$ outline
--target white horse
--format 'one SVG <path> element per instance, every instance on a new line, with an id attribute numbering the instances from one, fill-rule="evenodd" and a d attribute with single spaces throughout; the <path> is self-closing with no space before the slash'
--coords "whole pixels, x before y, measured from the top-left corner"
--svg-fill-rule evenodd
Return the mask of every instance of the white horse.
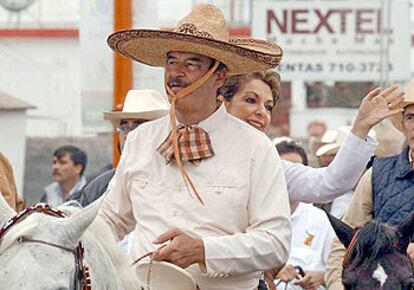
<path id="1" fill-rule="evenodd" d="M 26 215 L 24 219 L 16 222 L 0 237 L 0 288 L 12 290 L 45 290 L 69 290 L 94 289 L 118 290 L 143 289 L 141 283 L 124 255 L 115 241 L 113 234 L 103 221 L 94 220 L 100 207 L 100 200 L 83 209 L 62 206 L 58 209 L 70 215 L 64 219 L 43 213 L 36 212 Z M 0 195 L 0 228 L 4 228 L 10 218 L 17 214 L 8 205 Z M 76 254 L 81 240 L 85 252 L 83 256 Z M 89 267 L 90 280 L 88 280 L 88 271 L 82 271 L 83 266 Z"/>

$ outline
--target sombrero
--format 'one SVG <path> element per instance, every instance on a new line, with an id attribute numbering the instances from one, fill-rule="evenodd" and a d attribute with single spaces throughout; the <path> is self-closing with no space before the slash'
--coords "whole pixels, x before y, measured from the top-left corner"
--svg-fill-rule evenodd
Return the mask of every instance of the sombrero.
<path id="1" fill-rule="evenodd" d="M 392 108 L 389 109 L 395 109 L 399 108 L 403 109 L 408 106 L 410 105 L 414 105 L 414 79 L 412 80 L 411 80 L 407 87 L 406 86 L 404 100 Z M 391 117 L 391 121 L 395 128 L 402 132 L 403 132 L 403 112 L 401 112 Z"/>
<path id="2" fill-rule="evenodd" d="M 125 99 L 122 111 L 103 111 L 104 119 L 109 120 L 115 127 L 119 126 L 122 119 L 132 119 L 153 120 L 163 116 L 167 115 L 169 111 L 170 105 L 166 97 L 165 97 L 158 92 L 153 90 L 129 90 L 125 98 Z"/>
<path id="3" fill-rule="evenodd" d="M 157 262 L 153 261 L 140 264 L 135 268 L 140 279 L 152 290 L 194 290 L 198 289 L 195 281 L 193 277 L 185 270 L 173 264 L 165 262 Z"/>
<path id="4" fill-rule="evenodd" d="M 188 52 L 200 54 L 218 60 L 226 66 L 229 74 L 244 74 L 266 70 L 276 67 L 279 63 L 282 57 L 282 50 L 276 45 L 267 41 L 260 41 L 261 50 L 257 50 L 230 42 L 228 29 L 226 26 L 224 17 L 222 13 L 216 6 L 209 4 L 199 4 L 194 7 L 192 11 L 179 22 L 173 31 L 154 30 L 144 29 L 133 29 L 116 32 L 109 36 L 108 43 L 111 48 L 118 53 L 130 59 L 153 66 L 163 67 L 166 63 L 167 53 L 173 51 Z M 252 43 L 258 40 L 251 40 Z"/>

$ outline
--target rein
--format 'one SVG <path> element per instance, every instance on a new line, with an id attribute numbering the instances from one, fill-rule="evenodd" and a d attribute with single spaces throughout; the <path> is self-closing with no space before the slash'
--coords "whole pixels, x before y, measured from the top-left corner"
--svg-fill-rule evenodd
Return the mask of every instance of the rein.
<path id="1" fill-rule="evenodd" d="M 135 260 L 131 265 L 132 266 L 133 266 L 140 261 L 145 258 L 148 257 L 150 258 L 150 261 L 148 267 L 146 278 L 146 286 L 147 290 L 150 290 L 151 279 L 151 275 L 153 260 L 151 256 L 154 253 L 152 252 L 148 252 Z"/>
<path id="2" fill-rule="evenodd" d="M 359 230 L 358 229 L 352 238 L 352 239 L 348 247 L 346 252 L 345 253 L 344 258 L 342 264 L 342 265 L 343 270 L 348 263 L 350 258 L 350 256 L 352 252 L 355 247 L 357 240 L 359 232 Z"/>
<path id="3" fill-rule="evenodd" d="M 60 249 L 69 252 L 73 254 L 75 259 L 75 269 L 73 279 L 73 289 L 90 290 L 92 289 L 89 268 L 85 265 L 84 260 L 84 249 L 82 244 L 80 241 L 77 247 L 73 249 L 53 243 L 46 241 L 34 239 L 25 236 L 21 236 L 16 240 L 20 243 L 36 243 Z M 0 229 L 0 239 L 3 238 L 7 231 L 13 226 L 17 224 L 23 220 L 28 216 L 33 213 L 42 213 L 53 216 L 59 218 L 65 218 L 66 216 L 62 211 L 55 209 L 51 208 L 48 204 L 43 203 L 39 203 L 27 208 L 17 214 L 13 217 L 9 219 L 5 225 Z"/>
<path id="4" fill-rule="evenodd" d="M 296 278 L 298 278 L 303 279 L 305 276 L 306 275 L 305 272 L 301 266 L 297 265 L 293 267 L 296 271 L 298 275 Z M 291 281 L 287 281 L 279 280 L 276 284 L 276 289 L 282 282 L 286 284 L 285 285 L 284 290 L 287 290 L 288 288 L 288 286 Z M 268 289 L 270 289 L 270 287 L 266 284 Z"/>

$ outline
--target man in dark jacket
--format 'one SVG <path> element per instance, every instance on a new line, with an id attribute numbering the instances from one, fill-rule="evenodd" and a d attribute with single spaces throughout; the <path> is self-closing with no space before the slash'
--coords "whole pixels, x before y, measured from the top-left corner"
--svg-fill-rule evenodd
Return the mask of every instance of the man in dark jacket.
<path id="1" fill-rule="evenodd" d="M 406 145 L 401 153 L 393 156 L 375 159 L 372 168 L 363 175 L 356 189 L 353 197 L 346 213 L 343 219 L 344 222 L 355 228 L 360 227 L 371 220 L 374 219 L 392 226 L 398 225 L 407 215 L 414 211 L 414 201 L 413 197 L 414 189 L 414 171 L 413 167 L 414 149 L 414 79 L 405 90 L 405 99 L 398 106 L 402 111 L 391 119 L 394 126 L 403 133 L 406 139 Z M 336 237 L 332 245 L 331 252 L 328 258 L 325 280 L 327 287 L 332 290 L 343 290 L 341 278 L 343 257 L 345 253 L 345 249 Z M 407 253 L 414 262 L 414 245 L 412 242 L 408 248 Z"/>
<path id="2" fill-rule="evenodd" d="M 128 133 L 135 129 L 140 125 L 148 121 L 154 120 L 167 114 L 169 110 L 169 103 L 166 97 L 155 91 L 151 90 L 130 90 L 125 98 L 125 100 L 122 111 L 116 111 L 104 112 L 104 118 L 112 123 L 118 134 L 119 144 L 119 149 L 121 154 Z M 106 190 L 110 181 L 114 174 L 116 169 L 114 168 L 99 175 L 87 184 L 83 189 L 78 196 L 72 196 L 72 199 L 77 200 L 85 207 L 100 197 Z"/>

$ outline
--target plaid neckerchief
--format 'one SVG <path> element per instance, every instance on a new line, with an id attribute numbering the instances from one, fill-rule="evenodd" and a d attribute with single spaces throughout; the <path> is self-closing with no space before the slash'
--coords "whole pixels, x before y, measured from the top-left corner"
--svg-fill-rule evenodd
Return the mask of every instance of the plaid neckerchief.
<path id="1" fill-rule="evenodd" d="M 177 133 L 178 145 L 180 153 L 181 158 L 183 162 L 189 161 L 196 166 L 200 163 L 202 159 L 208 158 L 214 156 L 214 150 L 213 150 L 209 136 L 207 132 L 201 128 L 194 126 L 196 125 L 191 126 L 177 125 Z M 175 159 L 173 147 L 172 132 L 170 133 L 160 146 L 157 149 L 157 153 L 158 152 L 165 158 L 168 164 L 172 159 Z"/>

